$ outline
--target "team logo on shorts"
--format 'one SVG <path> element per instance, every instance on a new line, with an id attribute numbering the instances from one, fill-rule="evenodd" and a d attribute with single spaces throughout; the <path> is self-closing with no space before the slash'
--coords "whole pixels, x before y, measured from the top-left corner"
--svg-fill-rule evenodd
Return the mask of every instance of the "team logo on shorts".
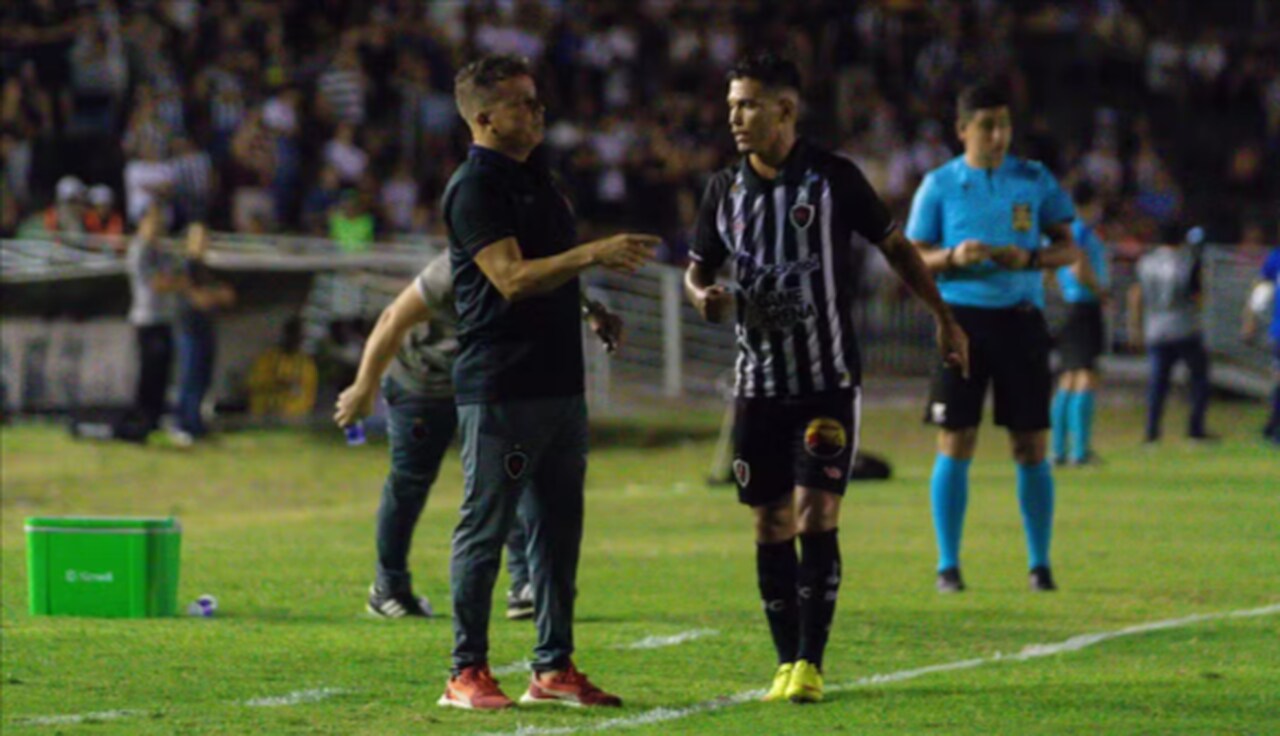
<path id="1" fill-rule="evenodd" d="M 848 443 L 846 430 L 842 423 L 832 418 L 820 417 L 811 421 L 806 428 L 804 435 L 804 444 L 807 453 L 815 457 L 824 458 L 832 458 L 841 454 L 846 448 Z"/>
<path id="2" fill-rule="evenodd" d="M 521 450 L 517 449 L 508 453 L 503 459 L 503 466 L 506 473 L 510 479 L 517 480 L 523 475 L 527 468 L 529 462 L 529 458 L 527 454 Z"/>
<path id="3" fill-rule="evenodd" d="M 931 417 L 931 421 L 935 424 L 943 424 L 946 422 L 947 410 L 946 404 L 941 402 L 933 402 L 930 407 Z"/>
<path id="4" fill-rule="evenodd" d="M 1012 226 L 1015 232 L 1030 232 L 1033 225 L 1032 210 L 1030 204 L 1024 203 L 1014 203 L 1012 210 Z"/>
<path id="5" fill-rule="evenodd" d="M 790 209 L 790 218 L 791 222 L 796 229 L 801 231 L 805 230 L 811 225 L 814 218 L 815 210 L 813 204 L 803 203 L 797 203 Z"/>
<path id="6" fill-rule="evenodd" d="M 823 470 L 824 474 L 831 480 L 841 480 L 845 472 L 842 469 L 836 466 L 826 466 Z"/>
<path id="7" fill-rule="evenodd" d="M 744 487 L 748 486 L 750 478 L 750 467 L 747 462 L 739 458 L 734 460 L 732 464 L 732 470 L 735 478 L 740 487 Z"/>

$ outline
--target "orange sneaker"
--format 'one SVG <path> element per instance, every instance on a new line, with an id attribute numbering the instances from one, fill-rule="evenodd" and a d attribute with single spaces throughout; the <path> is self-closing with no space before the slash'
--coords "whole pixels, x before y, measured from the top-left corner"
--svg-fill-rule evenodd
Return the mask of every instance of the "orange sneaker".
<path id="1" fill-rule="evenodd" d="M 529 688 L 519 701 L 524 704 L 539 704 L 554 703 L 576 707 L 589 706 L 619 707 L 623 704 L 620 697 L 605 692 L 590 682 L 585 674 L 578 671 L 571 662 L 566 669 L 551 677 L 541 677 L 535 673 L 532 678 Z"/>
<path id="2" fill-rule="evenodd" d="M 475 710 L 493 710 L 514 707 L 515 703 L 502 692 L 487 665 L 478 665 L 465 668 L 457 675 L 448 680 L 445 691 L 438 701 L 438 706 Z"/>

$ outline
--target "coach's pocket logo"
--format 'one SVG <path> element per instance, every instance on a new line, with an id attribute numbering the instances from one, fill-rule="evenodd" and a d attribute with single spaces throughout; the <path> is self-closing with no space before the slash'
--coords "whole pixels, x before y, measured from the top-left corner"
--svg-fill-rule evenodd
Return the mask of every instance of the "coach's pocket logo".
<path id="1" fill-rule="evenodd" d="M 1031 232 L 1033 224 L 1032 211 L 1030 204 L 1024 203 L 1014 203 L 1012 210 L 1012 226 L 1015 232 Z"/>
<path id="2" fill-rule="evenodd" d="M 750 478 L 750 466 L 746 461 L 739 458 L 734 460 L 732 464 L 732 470 L 735 478 L 740 486 L 744 488 L 748 486 Z"/>
<path id="3" fill-rule="evenodd" d="M 506 473 L 510 479 L 517 480 L 523 475 L 527 468 L 529 459 L 527 454 L 521 450 L 517 449 L 510 452 L 503 458 L 503 466 Z"/>
<path id="4" fill-rule="evenodd" d="M 806 452 L 814 457 L 825 458 L 835 457 L 842 453 L 847 446 L 847 433 L 842 423 L 832 418 L 820 417 L 811 421 L 806 428 L 804 435 L 804 441 Z"/>
<path id="5" fill-rule="evenodd" d="M 805 230 L 811 225 L 814 218 L 815 210 L 813 204 L 803 203 L 797 203 L 791 208 L 790 215 L 791 222 L 796 229 L 801 231 Z"/>

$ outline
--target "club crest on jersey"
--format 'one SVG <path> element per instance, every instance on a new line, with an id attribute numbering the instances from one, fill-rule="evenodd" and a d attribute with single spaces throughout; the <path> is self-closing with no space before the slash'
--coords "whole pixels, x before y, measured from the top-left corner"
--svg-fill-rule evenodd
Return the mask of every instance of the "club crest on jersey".
<path id="1" fill-rule="evenodd" d="M 529 463 L 529 458 L 527 454 L 521 450 L 517 449 L 506 454 L 503 459 L 503 469 L 511 480 L 518 480 L 525 472 Z"/>
<path id="2" fill-rule="evenodd" d="M 790 209 L 790 221 L 797 230 L 804 231 L 812 224 L 815 214 L 815 209 L 812 204 L 804 203 L 797 203 Z"/>
<path id="3" fill-rule="evenodd" d="M 1033 224 L 1032 211 L 1030 204 L 1024 203 L 1014 203 L 1012 210 L 1012 227 L 1017 232 L 1031 232 Z"/>
<path id="4" fill-rule="evenodd" d="M 841 454 L 848 445 L 847 435 L 844 425 L 835 419 L 824 417 L 820 417 L 812 420 L 806 428 L 804 435 L 804 443 L 806 452 L 812 456 L 820 458 L 832 458 Z"/>
<path id="5" fill-rule="evenodd" d="M 739 486 L 744 487 L 748 486 L 750 479 L 750 467 L 747 462 L 739 458 L 734 460 L 732 464 L 732 470 L 735 478 Z"/>

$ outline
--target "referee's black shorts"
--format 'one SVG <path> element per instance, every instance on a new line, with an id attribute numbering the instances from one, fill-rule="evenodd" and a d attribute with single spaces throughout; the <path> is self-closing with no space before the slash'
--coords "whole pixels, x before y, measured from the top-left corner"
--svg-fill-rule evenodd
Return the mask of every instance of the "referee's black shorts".
<path id="1" fill-rule="evenodd" d="M 959 369 L 938 363 L 933 375 L 925 421 L 950 430 L 968 429 L 981 425 L 983 408 L 988 384 L 993 385 L 995 424 L 1018 432 L 1045 430 L 1050 427 L 1049 410 L 1052 382 L 1049 364 L 1051 338 L 1041 310 L 1033 305 L 1027 305 L 997 309 L 953 306 L 952 310 L 969 339 L 970 359 L 970 377 L 964 379 Z"/>
<path id="2" fill-rule="evenodd" d="M 1061 369 L 1065 371 L 1088 370 L 1096 370 L 1097 361 L 1104 349 L 1104 321 L 1101 305 L 1096 302 L 1079 302 L 1069 304 L 1067 318 L 1060 331 L 1056 341 L 1061 361 Z"/>
<path id="3" fill-rule="evenodd" d="M 740 502 L 751 507 L 771 506 L 788 497 L 797 485 L 844 495 L 858 445 L 860 416 L 860 387 L 798 397 L 757 397 L 736 399 L 733 431 L 734 447 L 733 470 Z"/>

